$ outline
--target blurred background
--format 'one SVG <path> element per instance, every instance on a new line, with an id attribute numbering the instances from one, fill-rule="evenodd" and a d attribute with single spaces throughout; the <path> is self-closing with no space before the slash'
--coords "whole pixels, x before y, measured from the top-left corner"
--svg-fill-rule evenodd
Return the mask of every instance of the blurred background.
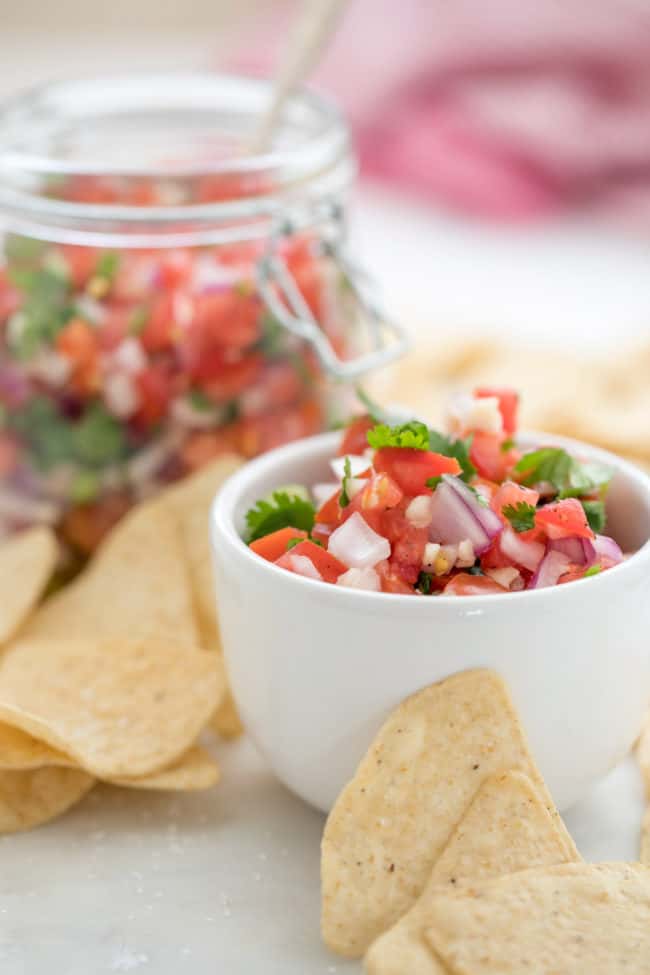
<path id="1" fill-rule="evenodd" d="M 476 0 L 351 0 L 312 84 L 334 95 L 352 124 L 362 169 L 352 212 L 355 248 L 379 282 L 387 304 L 415 337 L 415 348 L 404 367 L 378 383 L 383 393 L 433 413 L 442 382 L 469 382 L 482 375 L 518 382 L 529 395 L 531 421 L 564 432 L 583 434 L 643 459 L 650 458 L 650 157 L 650 7 L 644 0 L 494 0 L 488 6 Z M 67 75 L 157 68 L 235 70 L 265 74 L 277 63 L 299 0 L 187 0 L 183 3 L 117 0 L 107 5 L 0 0 L 3 41 L 0 93 L 6 95 L 34 83 Z"/>
<path id="2" fill-rule="evenodd" d="M 365 259 L 379 277 L 390 306 L 414 328 L 458 334 L 487 330 L 546 344 L 560 342 L 593 351 L 625 336 L 644 337 L 650 322 L 649 250 L 650 211 L 650 5 L 641 0 L 493 0 L 488 8 L 477 0 L 351 0 L 338 33 L 313 82 L 334 94 L 352 121 L 362 162 L 362 187 L 356 198 L 355 229 Z M 43 80 L 73 74 L 157 68 L 237 68 L 265 73 L 276 63 L 298 0 L 188 0 L 184 3 L 116 0 L 110 4 L 0 0 L 3 45 L 0 92 L 4 95 Z"/>

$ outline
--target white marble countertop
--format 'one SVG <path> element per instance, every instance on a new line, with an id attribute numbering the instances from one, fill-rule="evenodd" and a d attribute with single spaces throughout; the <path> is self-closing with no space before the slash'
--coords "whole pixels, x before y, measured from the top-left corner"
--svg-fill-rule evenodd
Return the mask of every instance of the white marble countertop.
<path id="1" fill-rule="evenodd" d="M 333 957 L 319 943 L 319 841 L 324 819 L 274 781 L 247 740 L 217 747 L 223 770 L 223 784 L 207 793 L 181 797 L 98 787 L 67 817 L 31 833 L 6 837 L 0 841 L 0 970 L 7 975 L 101 975 L 105 973 L 135 972 L 145 975 L 291 975 L 326 975 L 361 972 L 361 965 Z M 617 769 L 565 819 L 586 859 L 636 859 L 642 802 L 641 779 L 631 759 Z"/>

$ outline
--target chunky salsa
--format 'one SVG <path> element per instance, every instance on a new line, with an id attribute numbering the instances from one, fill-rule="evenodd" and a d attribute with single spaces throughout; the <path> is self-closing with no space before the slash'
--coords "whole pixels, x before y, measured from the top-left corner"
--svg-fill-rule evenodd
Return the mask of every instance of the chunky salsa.
<path id="1" fill-rule="evenodd" d="M 168 250 L 105 249 L 61 244 L 8 234 L 0 264 L 0 536 L 35 522 L 52 522 L 72 545 L 87 553 L 132 502 L 227 450 L 249 456 L 324 428 L 316 358 L 304 344 L 289 336 L 270 315 L 255 287 L 255 264 L 264 246 L 264 241 Z M 51 196 L 81 204 L 167 205 L 171 203 L 208 202 L 262 192 L 263 188 L 212 176 L 193 185 L 191 200 L 182 187 L 160 183 L 75 175 L 53 184 Z M 338 351 L 343 351 L 342 324 L 336 320 L 329 276 L 308 235 L 300 235 L 279 245 L 302 296 Z"/>
<path id="2" fill-rule="evenodd" d="M 368 401 L 369 413 L 354 420 L 344 431 L 337 457 L 331 459 L 332 481 L 305 488 L 290 486 L 261 501 L 247 513 L 247 541 L 254 552 L 290 572 L 321 581 L 355 589 L 414 595 L 475 595 L 544 588 L 596 575 L 624 559 L 617 542 L 606 534 L 605 497 L 612 472 L 598 463 L 582 462 L 562 448 L 550 445 L 524 451 L 516 443 L 518 396 L 510 389 L 480 388 L 471 396 L 460 396 L 450 405 L 448 433 L 439 433 L 418 420 L 397 422 Z"/>

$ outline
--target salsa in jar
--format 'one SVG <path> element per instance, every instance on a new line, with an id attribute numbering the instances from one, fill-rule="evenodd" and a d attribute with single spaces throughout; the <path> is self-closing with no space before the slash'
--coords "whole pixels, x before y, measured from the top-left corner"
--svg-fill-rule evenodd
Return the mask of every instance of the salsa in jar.
<path id="1" fill-rule="evenodd" d="M 359 296 L 348 265 L 340 258 L 345 196 L 355 169 L 347 130 L 334 108 L 306 93 L 294 97 L 272 148 L 261 157 L 247 154 L 246 140 L 269 95 L 267 83 L 238 78 L 159 76 L 63 83 L 39 90 L 8 104 L 1 115 L 0 200 L 4 224 L 0 284 L 0 536 L 39 521 L 54 524 L 70 548 L 88 555 L 131 504 L 226 451 L 247 457 L 326 428 L 328 380 L 357 375 L 369 362 L 349 363 L 363 346 Z M 374 358 L 397 351 L 399 342 L 389 349 L 374 347 Z"/>

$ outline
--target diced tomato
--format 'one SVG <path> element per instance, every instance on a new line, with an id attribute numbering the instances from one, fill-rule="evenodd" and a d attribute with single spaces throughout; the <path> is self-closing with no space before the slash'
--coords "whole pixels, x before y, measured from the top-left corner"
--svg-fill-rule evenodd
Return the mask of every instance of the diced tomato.
<path id="1" fill-rule="evenodd" d="M 478 431 L 474 433 L 470 450 L 470 458 L 480 477 L 497 482 L 502 482 L 520 455 L 514 450 L 503 451 L 503 436 Z"/>
<path id="2" fill-rule="evenodd" d="M 340 575 L 347 571 L 347 566 L 328 551 L 310 540 L 306 540 L 301 542 L 290 550 L 290 554 L 308 557 L 322 577 L 324 581 L 334 583 Z"/>
<path id="3" fill-rule="evenodd" d="M 252 417 L 244 417 L 235 424 L 236 435 L 235 440 L 237 451 L 248 458 L 293 440 L 308 436 L 322 429 L 322 413 L 320 404 L 312 399 L 306 399 L 297 404 L 281 410 L 270 411 L 263 415 Z M 210 394 L 210 384 L 205 390 Z"/>
<path id="4" fill-rule="evenodd" d="M 0 476 L 7 476 L 16 468 L 19 456 L 19 448 L 16 442 L 10 437 L 5 434 L 0 434 Z"/>
<path id="5" fill-rule="evenodd" d="M 264 362 L 263 356 L 258 353 L 252 353 L 233 361 L 228 361 L 221 350 L 215 349 L 205 355 L 194 371 L 194 376 L 206 395 L 219 404 L 226 403 L 235 398 L 256 382 L 263 368 Z"/>
<path id="6" fill-rule="evenodd" d="M 287 551 L 287 546 L 290 541 L 297 538 L 306 539 L 308 534 L 304 531 L 290 527 L 286 527 L 254 541 L 249 544 L 250 549 L 263 558 L 269 561 L 274 562 Z"/>
<path id="7" fill-rule="evenodd" d="M 337 490 L 321 507 L 316 514 L 315 519 L 315 523 L 330 526 L 337 525 L 341 519 L 341 512 L 340 499 L 341 491 Z"/>
<path id="8" fill-rule="evenodd" d="M 73 318 L 61 329 L 56 338 L 56 350 L 69 361 L 72 367 L 71 385 L 79 392 L 85 395 L 95 392 L 99 388 L 100 378 L 100 363 L 97 334 L 89 324 L 80 318 Z"/>
<path id="9" fill-rule="evenodd" d="M 405 493 L 413 496 L 433 490 L 426 485 L 426 480 L 446 474 L 458 475 L 462 470 L 457 460 L 434 452 L 400 447 L 385 447 L 375 451 L 374 462 L 375 470 L 387 473 Z"/>
<path id="10" fill-rule="evenodd" d="M 140 394 L 140 406 L 134 418 L 135 425 L 147 429 L 160 421 L 167 411 L 172 394 L 172 383 L 165 369 L 154 366 L 149 366 L 135 376 L 135 382 Z"/>
<path id="11" fill-rule="evenodd" d="M 475 389 L 473 395 L 477 398 L 488 398 L 497 397 L 499 404 L 499 410 L 502 416 L 504 432 L 510 437 L 517 431 L 517 416 L 519 400 L 519 395 L 515 390 L 505 387 L 480 387 Z"/>
<path id="12" fill-rule="evenodd" d="M 0 268 L 0 323 L 3 322 L 20 307 L 21 301 L 21 297 L 20 293 L 10 282 L 6 270 Z"/>
<path id="13" fill-rule="evenodd" d="M 293 363 L 280 361 L 266 364 L 256 381 L 254 386 L 243 392 L 239 406 L 243 415 L 252 416 L 263 414 L 271 410 L 291 405 L 297 401 L 304 390 L 304 384 Z"/>
<path id="14" fill-rule="evenodd" d="M 507 593 L 509 590 L 501 586 L 494 580 L 487 576 L 480 576 L 462 572 L 453 576 L 443 590 L 443 595 L 452 595 L 459 596 Z"/>
<path id="15" fill-rule="evenodd" d="M 368 448 L 367 435 L 368 431 L 375 425 L 372 419 L 368 416 L 361 416 L 352 421 L 345 429 L 341 443 L 337 453 L 338 456 L 355 455 L 361 455 Z"/>
<path id="16" fill-rule="evenodd" d="M 345 521 L 355 512 L 360 513 L 372 529 L 383 535 L 382 519 L 386 511 L 399 505 L 403 498 L 403 493 L 394 481 L 385 473 L 371 474 L 366 486 L 353 497 L 349 505 L 341 510 L 340 520 Z"/>
<path id="17" fill-rule="evenodd" d="M 424 550 L 428 540 L 428 529 L 419 529 L 410 525 L 393 544 L 390 562 L 406 581 L 413 585 L 416 583 L 421 571 Z"/>
<path id="18" fill-rule="evenodd" d="M 236 452 L 237 447 L 233 425 L 212 432 L 197 432 L 189 436 L 182 445 L 180 451 L 183 466 L 188 471 L 195 471 L 217 457 Z"/>
<path id="19" fill-rule="evenodd" d="M 186 250 L 176 250 L 167 252 L 163 252 L 158 269 L 158 275 L 160 283 L 163 288 L 171 290 L 188 283 L 192 275 L 194 264 L 191 253 Z"/>
<path id="20" fill-rule="evenodd" d="M 539 493 L 531 489 L 519 485 L 512 481 L 506 481 L 499 486 L 494 495 L 491 502 L 491 507 L 500 515 L 504 507 L 510 506 L 515 507 L 519 504 L 531 505 L 536 508 L 539 497 Z"/>
<path id="21" fill-rule="evenodd" d="M 382 590 L 384 592 L 399 594 L 413 594 L 413 588 L 403 577 L 396 567 L 387 561 L 382 561 L 375 566 L 376 570 L 379 574 Z"/>
<path id="22" fill-rule="evenodd" d="M 295 280 L 299 290 L 307 305 L 317 321 L 321 321 L 323 314 L 323 286 L 321 262 L 314 257 L 311 248 L 311 241 L 307 238 L 298 238 L 288 242 L 287 246 L 286 259 L 289 270 Z"/>
<path id="23" fill-rule="evenodd" d="M 180 336 L 181 331 L 177 323 L 177 307 L 179 296 L 176 292 L 159 294 L 153 302 L 140 336 L 141 342 L 146 351 L 151 352 L 163 351 L 174 346 Z"/>
<path id="24" fill-rule="evenodd" d="M 232 287 L 227 290 L 199 295 L 195 299 L 193 329 L 205 350 L 217 346 L 232 349 L 244 349 L 255 343 L 260 335 L 261 300 L 256 293 L 241 293 Z"/>
<path id="25" fill-rule="evenodd" d="M 582 504 L 576 498 L 569 498 L 542 507 L 536 512 L 535 521 L 536 526 L 544 531 L 549 538 L 555 539 L 570 537 L 594 538 L 594 533 L 590 527 Z"/>

